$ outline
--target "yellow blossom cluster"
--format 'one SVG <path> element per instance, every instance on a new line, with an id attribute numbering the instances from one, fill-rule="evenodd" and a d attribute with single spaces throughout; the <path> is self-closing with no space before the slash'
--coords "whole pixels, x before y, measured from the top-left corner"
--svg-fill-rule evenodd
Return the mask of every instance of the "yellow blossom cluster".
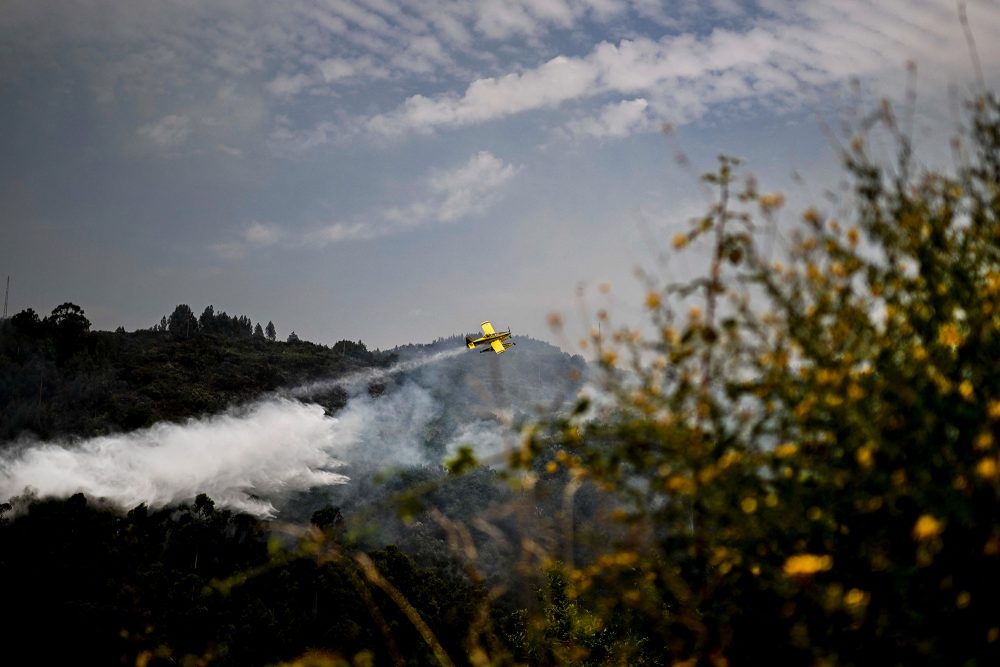
<path id="1" fill-rule="evenodd" d="M 800 577 L 809 576 L 832 569 L 833 565 L 833 558 L 829 555 L 819 555 L 807 553 L 792 556 L 786 559 L 783 569 L 786 575 L 793 577 Z"/>
<path id="2" fill-rule="evenodd" d="M 929 514 L 924 514 L 919 517 L 914 526 L 912 532 L 914 539 L 921 541 L 929 540 L 938 537 L 943 530 L 943 524 L 936 518 Z"/>

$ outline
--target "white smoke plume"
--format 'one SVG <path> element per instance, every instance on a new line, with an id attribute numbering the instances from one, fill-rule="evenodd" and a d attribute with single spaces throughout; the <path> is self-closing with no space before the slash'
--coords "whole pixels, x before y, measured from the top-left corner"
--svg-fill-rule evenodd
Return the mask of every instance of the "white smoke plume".
<path id="1" fill-rule="evenodd" d="M 350 395 L 356 394 L 363 390 L 368 384 L 391 376 L 395 374 L 409 372 L 428 365 L 462 354 L 467 351 L 465 347 L 456 349 L 448 350 L 399 362 L 389 367 L 368 369 L 340 377 L 316 381 L 304 384 L 287 391 L 287 395 L 299 398 L 306 398 L 339 387 L 343 388 Z"/>
<path id="2" fill-rule="evenodd" d="M 63 497 L 80 492 L 92 497 L 104 498 L 126 509 L 142 503 L 157 507 L 188 499 L 204 491 L 220 505 L 262 516 L 272 516 L 276 510 L 267 498 L 318 485 L 346 483 L 347 477 L 332 470 L 343 465 L 335 456 L 338 421 L 325 415 L 322 407 L 278 399 L 229 413 L 179 424 L 159 424 L 129 433 L 95 438 L 75 443 L 41 443 L 25 446 L 14 458 L 0 461 L 0 498 L 12 497 L 28 489 L 42 497 Z"/>
<path id="3" fill-rule="evenodd" d="M 180 423 L 164 423 L 132 432 L 77 441 L 23 443 L 8 450 L 0 461 L 0 501 L 28 492 L 43 497 L 64 497 L 81 492 L 128 509 L 144 502 L 154 508 L 192 499 L 199 493 L 207 493 L 218 505 L 264 517 L 277 514 L 274 503 L 291 494 L 318 486 L 347 483 L 349 478 L 336 470 L 350 463 L 364 466 L 391 467 L 429 463 L 418 436 L 438 413 L 439 407 L 428 390 L 408 382 L 378 400 L 366 394 L 368 383 L 461 354 L 461 348 L 401 362 L 387 368 L 366 370 L 349 376 L 316 382 L 290 390 L 285 394 L 303 398 L 340 386 L 347 391 L 350 400 L 336 418 L 327 416 L 322 407 L 278 395 L 222 414 Z"/>

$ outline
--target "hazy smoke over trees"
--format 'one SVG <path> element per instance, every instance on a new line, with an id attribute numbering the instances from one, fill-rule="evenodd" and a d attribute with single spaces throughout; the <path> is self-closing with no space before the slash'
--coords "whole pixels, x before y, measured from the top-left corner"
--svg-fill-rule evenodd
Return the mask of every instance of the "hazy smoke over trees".
<path id="1" fill-rule="evenodd" d="M 347 483 L 352 473 L 415 466 L 437 466 L 461 444 L 476 444 L 481 455 L 498 453 L 511 429 L 493 413 L 469 409 L 478 399 L 455 384 L 463 361 L 488 362 L 484 357 L 457 359 L 466 349 L 450 347 L 444 351 L 405 360 L 387 368 L 373 368 L 303 386 L 220 414 L 178 423 L 163 423 L 130 432 L 81 440 L 27 441 L 14 445 L 0 461 L 0 500 L 20 495 L 64 497 L 81 492 L 128 509 L 144 502 L 153 508 L 191 499 L 204 492 L 222 506 L 262 516 L 273 516 L 290 495 L 319 486 Z M 347 394 L 345 405 L 332 417 L 321 405 L 311 402 L 335 390 Z M 482 362 L 469 367 L 482 370 Z"/>

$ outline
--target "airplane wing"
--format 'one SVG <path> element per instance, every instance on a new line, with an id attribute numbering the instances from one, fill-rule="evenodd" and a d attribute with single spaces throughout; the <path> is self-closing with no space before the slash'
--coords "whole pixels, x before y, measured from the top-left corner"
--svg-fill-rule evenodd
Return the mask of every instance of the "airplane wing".
<path id="1" fill-rule="evenodd" d="M 488 336 L 492 335 L 496 333 L 490 321 L 486 321 L 481 324 L 481 327 L 484 335 Z"/>
<path id="2" fill-rule="evenodd" d="M 494 340 L 491 342 L 491 346 L 496 353 L 499 354 L 505 351 L 505 347 L 502 341 L 498 340 Z"/>

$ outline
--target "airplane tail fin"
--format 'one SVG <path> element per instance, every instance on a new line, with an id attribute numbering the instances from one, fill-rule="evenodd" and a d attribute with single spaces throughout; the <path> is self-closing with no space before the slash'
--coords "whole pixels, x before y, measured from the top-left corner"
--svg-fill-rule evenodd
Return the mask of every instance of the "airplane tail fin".
<path id="1" fill-rule="evenodd" d="M 471 336 L 466 336 L 465 341 L 466 339 L 466 344 L 469 349 L 474 349 L 475 347 L 473 340 Z"/>

